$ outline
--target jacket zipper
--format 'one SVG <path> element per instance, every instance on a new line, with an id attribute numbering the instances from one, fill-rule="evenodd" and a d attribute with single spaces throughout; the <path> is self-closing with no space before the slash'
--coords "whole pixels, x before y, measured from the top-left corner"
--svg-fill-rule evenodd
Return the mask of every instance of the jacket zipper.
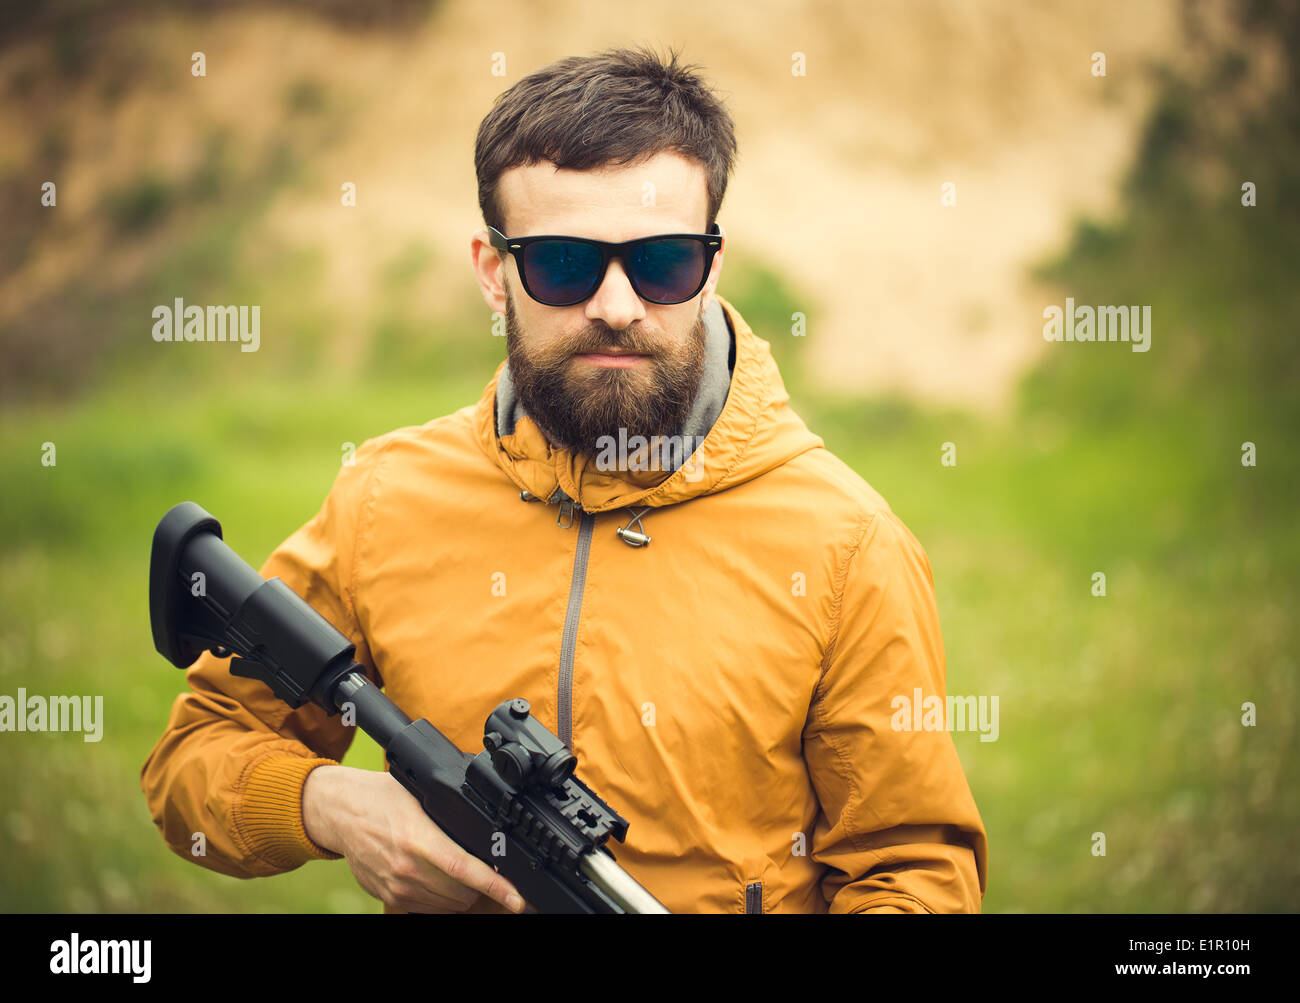
<path id="1" fill-rule="evenodd" d="M 763 914 L 762 881 L 747 883 L 745 898 L 746 906 L 745 910 L 746 914 Z"/>
<path id="2" fill-rule="evenodd" d="M 573 500 L 562 494 L 561 511 L 557 523 L 565 528 L 571 527 L 574 508 L 580 513 L 579 531 L 573 566 L 568 604 L 563 632 L 558 685 L 558 736 L 565 746 L 572 749 L 572 701 L 573 667 L 576 644 L 576 637 L 584 593 L 588 561 L 595 517 L 581 510 Z"/>

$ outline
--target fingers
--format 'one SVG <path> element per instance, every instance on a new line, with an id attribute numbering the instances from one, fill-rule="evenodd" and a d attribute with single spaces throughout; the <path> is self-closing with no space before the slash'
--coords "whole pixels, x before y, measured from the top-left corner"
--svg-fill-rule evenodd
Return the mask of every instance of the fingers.
<path id="1" fill-rule="evenodd" d="M 426 816 L 421 815 L 427 823 L 429 852 L 427 859 L 433 869 L 429 877 L 429 888 L 458 900 L 466 893 L 474 900 L 481 894 L 515 912 L 521 912 L 524 906 L 523 900 L 511 882 L 485 863 L 462 849 Z"/>
<path id="2" fill-rule="evenodd" d="M 407 864 L 396 869 L 385 887 L 384 902 L 407 912 L 428 913 L 465 912 L 472 908 L 485 896 L 516 912 L 522 911 L 524 904 L 520 897 L 515 904 L 510 902 L 510 895 L 517 895 L 508 881 L 488 869 L 491 879 L 482 877 L 475 866 L 483 863 L 471 857 L 467 862 L 459 858 L 444 861 L 445 870 L 432 862 L 409 857 Z"/>
<path id="3" fill-rule="evenodd" d="M 388 774 L 366 776 L 359 770 L 356 783 L 368 785 L 350 798 L 345 855 L 361 887 L 390 907 L 409 912 L 463 912 L 471 908 L 484 896 L 513 912 L 522 912 L 527 905 L 509 880 L 455 843 L 423 810 L 418 801 Z"/>
<path id="4" fill-rule="evenodd" d="M 458 901 L 468 899 L 467 909 L 481 894 L 515 912 L 523 911 L 523 899 L 509 881 L 482 861 L 467 853 L 439 832 L 441 844 L 433 848 L 430 860 L 431 871 L 428 875 L 428 885 L 433 891 Z"/>

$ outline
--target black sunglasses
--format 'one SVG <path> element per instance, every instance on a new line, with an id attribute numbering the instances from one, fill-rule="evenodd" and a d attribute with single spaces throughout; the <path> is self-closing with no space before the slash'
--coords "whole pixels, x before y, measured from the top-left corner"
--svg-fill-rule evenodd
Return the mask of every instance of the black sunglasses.
<path id="1" fill-rule="evenodd" d="M 492 246 L 502 252 L 515 254 L 524 291 L 533 299 L 547 306 L 571 306 L 592 297 L 602 283 L 611 257 L 619 256 L 633 290 L 643 299 L 659 305 L 679 304 L 693 298 L 704 286 L 714 256 L 721 247 L 721 227 L 715 221 L 709 234 L 663 234 L 617 243 L 574 237 L 548 235 L 508 238 L 494 228 L 488 227 Z"/>

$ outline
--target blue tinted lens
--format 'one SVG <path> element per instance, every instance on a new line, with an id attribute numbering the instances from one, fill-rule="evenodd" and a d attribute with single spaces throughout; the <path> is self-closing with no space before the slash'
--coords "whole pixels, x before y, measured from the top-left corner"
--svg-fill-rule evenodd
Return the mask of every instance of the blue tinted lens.
<path id="1" fill-rule="evenodd" d="M 602 258 L 600 250 L 592 245 L 563 240 L 540 241 L 529 245 L 524 252 L 524 275 L 532 295 L 543 302 L 555 304 L 572 303 L 586 298 L 595 292 Z"/>
<path id="2" fill-rule="evenodd" d="M 701 241 L 676 239 L 649 240 L 632 251 L 627 263 L 630 274 L 642 297 L 652 302 L 661 303 L 682 302 L 694 295 L 704 278 L 705 247 Z"/>

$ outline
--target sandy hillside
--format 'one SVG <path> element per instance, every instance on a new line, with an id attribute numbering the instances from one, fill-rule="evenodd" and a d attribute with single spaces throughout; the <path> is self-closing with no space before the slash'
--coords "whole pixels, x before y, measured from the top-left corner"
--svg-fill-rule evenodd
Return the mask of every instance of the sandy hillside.
<path id="1" fill-rule="evenodd" d="M 1179 22 L 1171 2 L 1040 5 L 958 2 L 702 4 L 695 0 L 629 5 L 555 1 L 529 4 L 445 3 L 423 22 L 362 29 L 286 8 L 239 8 L 216 17 L 171 13 L 119 24 L 96 40 L 101 61 L 131 62 L 131 85 L 114 104 L 97 97 L 101 85 L 85 79 L 35 97 L 55 106 L 68 147 L 59 226 L 46 230 L 20 270 L 0 280 L 0 325 L 88 269 L 123 284 L 166 254 L 166 233 L 135 247 L 115 248 L 96 213 L 102 191 L 142 170 L 182 173 L 191 168 L 211 127 L 223 124 L 237 136 L 235 159 L 266 147 L 282 127 L 284 89 L 307 80 L 319 87 L 337 118 L 306 179 L 279 195 L 261 222 L 269 246 L 312 246 L 325 256 L 328 277 L 321 294 L 337 326 L 341 362 L 365 348 L 367 311 L 394 249 L 425 241 L 438 257 L 417 291 L 429 308 L 472 289 L 467 237 L 478 225 L 472 157 L 474 131 L 498 91 L 551 59 L 621 43 L 673 44 L 705 69 L 736 115 L 742 154 L 721 216 L 732 246 L 769 263 L 807 298 L 809 356 L 815 377 L 837 390 L 871 392 L 891 387 L 934 400 L 993 407 L 1042 346 L 1040 313 L 1056 292 L 1026 287 L 1026 267 L 1061 245 L 1077 213 L 1113 213 L 1117 181 L 1128 164 L 1150 97 L 1149 64 L 1178 54 Z M 0 114 L 0 138 L 9 168 L 39 160 L 39 135 L 26 112 L 10 103 Z M 38 63 L 43 50 L 19 44 L 0 52 L 0 77 Z M 343 180 L 358 184 L 358 207 L 344 211 L 337 196 Z M 208 77 L 190 78 L 189 53 L 206 52 Z M 1094 51 L 1106 53 L 1106 77 L 1091 74 Z M 807 76 L 791 74 L 794 52 L 805 54 Z M 493 53 L 505 53 L 506 76 L 492 75 Z M 945 182 L 955 184 L 956 206 L 940 204 Z"/>

